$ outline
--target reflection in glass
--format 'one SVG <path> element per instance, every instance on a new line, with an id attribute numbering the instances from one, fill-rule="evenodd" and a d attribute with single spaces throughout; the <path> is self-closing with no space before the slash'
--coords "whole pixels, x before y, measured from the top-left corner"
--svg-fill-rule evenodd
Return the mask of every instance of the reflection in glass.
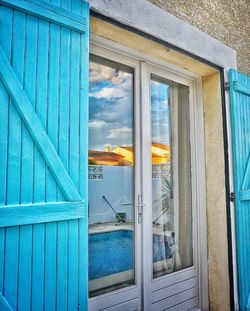
<path id="1" fill-rule="evenodd" d="M 151 117 L 152 139 L 152 187 L 153 243 L 153 278 L 158 277 L 188 267 L 192 265 L 192 223 L 190 181 L 190 157 L 188 119 L 188 87 L 172 83 L 152 75 L 151 82 Z"/>
<path id="2" fill-rule="evenodd" d="M 89 293 L 91 297 L 122 287 L 134 284 L 134 181 L 134 154 L 133 131 L 133 69 L 117 63 L 94 56 L 90 60 L 89 118 Z"/>

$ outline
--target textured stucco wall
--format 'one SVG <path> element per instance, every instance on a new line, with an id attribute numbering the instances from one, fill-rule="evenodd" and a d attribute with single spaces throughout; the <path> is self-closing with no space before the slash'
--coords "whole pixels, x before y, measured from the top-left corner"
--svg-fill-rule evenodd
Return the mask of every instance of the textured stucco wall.
<path id="1" fill-rule="evenodd" d="M 223 133 L 222 122 L 220 84 L 220 75 L 217 73 L 203 79 L 204 101 L 205 133 L 206 159 L 206 177 L 207 203 L 208 255 L 208 269 L 209 291 L 209 301 L 210 311 L 230 311 L 229 287 L 228 264 L 227 231 L 227 222 L 225 198 L 224 151 L 223 140 L 223 136 L 217 133 Z"/>
<path id="2" fill-rule="evenodd" d="M 250 74 L 250 0 L 195 0 L 191 1 L 181 0 L 149 0 L 149 1 L 186 22 L 194 26 L 218 40 L 236 50 L 237 54 L 237 60 L 238 70 L 246 74 Z"/>

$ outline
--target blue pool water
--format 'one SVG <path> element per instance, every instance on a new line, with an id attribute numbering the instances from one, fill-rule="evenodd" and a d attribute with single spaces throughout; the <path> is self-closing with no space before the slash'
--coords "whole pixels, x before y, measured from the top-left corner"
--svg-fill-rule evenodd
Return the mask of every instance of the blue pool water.
<path id="1" fill-rule="evenodd" d="M 134 252 L 133 245 L 133 232 L 128 230 L 119 230 L 117 231 L 109 232 L 93 234 L 89 234 L 89 278 L 90 280 L 120 272 L 132 269 L 133 265 Z"/>
<path id="2" fill-rule="evenodd" d="M 132 230 L 118 230 L 116 231 L 92 234 L 89 235 L 89 278 L 90 280 L 98 278 L 133 269 L 134 265 L 134 244 L 133 240 L 134 235 Z M 173 254 L 174 242 L 173 238 L 169 238 L 159 235 L 154 235 L 153 240 L 153 260 L 155 262 L 170 258 Z"/>

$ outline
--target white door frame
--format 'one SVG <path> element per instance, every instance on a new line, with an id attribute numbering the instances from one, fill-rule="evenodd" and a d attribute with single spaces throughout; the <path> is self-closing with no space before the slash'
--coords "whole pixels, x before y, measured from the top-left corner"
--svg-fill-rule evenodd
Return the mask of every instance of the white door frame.
<path id="1" fill-rule="evenodd" d="M 143 107 L 142 112 L 142 133 L 143 163 L 142 172 L 143 176 L 142 191 L 143 198 L 145 205 L 145 212 L 143 215 L 143 251 L 142 253 L 143 267 L 146 267 L 146 271 L 143 271 L 143 291 L 144 311 L 148 310 L 148 311 L 152 310 L 153 295 L 152 292 L 157 291 L 164 287 L 164 283 L 170 286 L 175 283 L 175 276 L 179 277 L 181 276 L 189 278 L 199 276 L 199 270 L 197 248 L 197 217 L 196 208 L 197 204 L 194 199 L 194 195 L 192 190 L 192 213 L 193 225 L 192 231 L 193 235 L 193 266 L 155 279 L 152 279 L 152 262 L 152 243 L 148 243 L 152 240 L 152 194 L 151 183 L 152 177 L 151 164 L 151 114 L 150 91 L 150 80 L 151 74 L 171 81 L 180 83 L 189 87 L 190 96 L 189 100 L 190 106 L 190 123 L 194 124 L 191 106 L 193 106 L 193 81 L 169 72 L 151 64 L 141 63 L 142 86 L 141 90 Z M 195 163 L 195 156 L 192 151 L 194 143 L 192 139 L 191 144 L 191 159 L 192 175 L 196 176 Z M 175 125 L 178 111 L 176 103 L 172 103 L 172 106 L 177 112 L 172 114 L 173 131 L 176 134 L 177 129 Z M 177 145 L 177 141 L 173 141 L 173 145 Z M 178 168 L 175 167 L 174 175 Z M 175 140 L 177 139 L 177 135 L 175 135 Z M 192 184 L 192 189 L 193 189 L 194 184 Z"/>
<path id="2" fill-rule="evenodd" d="M 134 209 L 135 214 L 134 221 L 135 229 L 134 227 L 135 241 L 135 266 L 134 264 L 135 272 L 135 285 L 130 286 L 112 291 L 102 295 L 94 297 L 89 299 L 89 310 L 101 310 L 119 304 L 119 310 L 141 309 L 141 273 L 140 269 L 141 263 L 141 224 L 138 220 L 138 204 L 139 196 L 141 193 L 141 176 L 140 167 L 141 151 L 140 132 L 141 130 L 140 123 L 135 121 L 140 114 L 141 109 L 140 104 L 140 92 L 138 91 L 140 88 L 140 65 L 138 61 L 124 55 L 122 55 L 104 48 L 101 48 L 95 45 L 91 45 L 90 53 L 130 67 L 134 69 L 134 123 L 133 121 L 134 129 L 135 162 L 134 169 L 134 200 L 135 204 Z"/>
<path id="3" fill-rule="evenodd" d="M 192 179 L 192 202 L 195 206 L 195 222 L 197 222 L 197 230 L 192 232 L 197 238 L 195 242 L 197 245 L 196 249 L 198 261 L 195 265 L 197 269 L 199 278 L 199 307 L 203 310 L 208 310 L 208 286 L 207 263 L 206 199 L 205 184 L 205 163 L 204 140 L 203 99 L 202 101 L 202 84 L 201 77 L 188 71 L 150 57 L 144 54 L 92 34 L 91 41 L 90 52 L 98 55 L 124 64 L 133 67 L 135 71 L 135 89 L 140 90 L 140 80 L 146 82 L 147 76 L 140 78 L 141 74 L 145 75 L 145 70 L 140 72 L 140 63 L 141 61 L 147 63 L 147 66 L 152 65 L 150 70 L 157 71 L 158 75 L 166 76 L 168 80 L 172 80 L 176 82 L 190 86 L 190 100 L 193 104 L 190 107 L 190 129 L 192 150 L 191 155 L 191 161 L 195 166 L 192 165 L 192 175 L 196 177 Z M 113 300 L 111 297 L 120 297 L 118 300 L 122 301 L 121 297 L 131 295 L 131 299 L 135 298 L 133 290 L 135 286 L 115 291 L 98 297 L 90 298 L 90 310 L 95 310 L 92 306 L 104 306 L 96 302 L 101 302 L 103 297 Z M 135 99 L 135 114 L 140 115 L 143 123 L 147 124 L 147 128 L 150 128 L 149 119 L 147 115 L 150 111 L 141 108 L 139 103 L 147 101 L 145 93 L 137 91 Z M 136 139 L 140 145 L 140 134 L 142 143 L 150 152 L 146 155 L 151 158 L 151 142 L 148 138 L 149 132 L 140 133 L 140 126 L 139 122 L 134 122 Z M 142 179 L 144 182 L 141 182 L 142 189 L 136 189 L 136 194 L 142 193 L 144 202 L 151 202 L 150 193 L 145 192 L 144 183 L 147 176 L 151 178 L 151 170 L 142 172 Z M 140 225 L 136 221 L 136 228 L 137 234 L 136 239 L 139 246 L 142 240 L 144 250 L 148 245 L 148 241 L 143 240 L 139 229 Z M 151 305 L 151 289 L 149 289 L 143 291 L 144 311 L 146 305 Z M 143 219 L 143 229 L 152 227 L 152 216 L 150 219 L 150 212 L 148 212 L 148 217 Z M 137 253 L 136 262 L 138 268 L 141 265 L 146 266 L 146 259 Z M 151 286 L 151 279 L 149 280 L 147 275 L 143 272 L 141 281 Z M 140 161 L 141 156 L 146 156 L 140 152 L 141 145 L 135 150 L 137 161 Z M 138 287 L 141 286 L 140 280 L 139 269 L 137 269 L 136 276 Z M 140 185 L 140 177 L 137 171 L 136 177 L 136 184 Z M 148 255 L 152 257 L 152 248 L 150 247 Z M 138 296 L 142 295 L 138 290 Z"/>

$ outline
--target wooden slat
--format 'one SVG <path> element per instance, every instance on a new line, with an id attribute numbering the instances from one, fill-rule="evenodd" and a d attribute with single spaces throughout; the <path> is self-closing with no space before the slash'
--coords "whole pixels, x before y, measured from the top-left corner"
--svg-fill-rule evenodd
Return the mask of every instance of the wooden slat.
<path id="1" fill-rule="evenodd" d="M 55 149 L 58 150 L 58 112 L 59 90 L 59 69 L 60 47 L 60 26 L 51 23 L 49 38 L 50 38 L 49 47 L 50 50 L 49 57 L 48 92 L 47 117 L 47 132 Z M 44 304 L 45 310 L 49 310 L 56 311 L 56 297 L 57 261 L 56 257 L 57 251 L 57 223 L 53 222 L 47 223 L 45 229 L 46 233 L 45 250 L 46 254 L 45 261 L 45 297 Z M 57 184 L 49 168 L 47 166 L 46 175 L 46 201 L 57 201 Z M 60 1 L 54 1 L 54 4 L 60 5 Z"/>
<path id="2" fill-rule="evenodd" d="M 70 94 L 69 117 L 70 131 L 69 136 L 69 140 L 70 144 L 69 149 L 69 173 L 72 180 L 75 184 L 79 184 L 79 160 L 80 144 L 79 140 L 80 118 L 79 120 L 80 114 L 80 92 L 78 91 L 80 87 L 80 53 L 81 55 L 80 46 L 80 35 L 76 33 L 71 33 L 71 43 L 72 41 L 70 64 L 71 62 L 70 71 L 70 79 L 69 77 L 70 85 Z"/>
<path id="3" fill-rule="evenodd" d="M 48 87 L 48 94 L 47 117 L 47 132 L 54 147 L 58 152 L 58 118 L 59 96 L 59 71 L 60 63 L 59 65 L 60 53 L 60 26 L 51 24 L 50 27 L 50 40 L 49 44 L 50 48 L 49 59 L 49 64 Z M 46 201 L 57 201 L 57 184 L 53 176 L 49 167 L 47 167 L 46 178 Z"/>
<path id="4" fill-rule="evenodd" d="M 0 229 L 0 289 L 1 293 L 3 291 L 4 283 L 4 266 L 5 248 L 5 229 L 1 228 Z"/>
<path id="5" fill-rule="evenodd" d="M 9 129 L 8 152 L 8 163 L 7 186 L 7 204 L 19 204 L 21 199 L 21 160 L 22 124 L 20 116 L 12 102 L 9 109 Z M 11 307 L 15 310 L 17 309 L 18 291 L 19 259 L 19 227 L 14 227 L 10 228 L 6 228 L 5 251 L 5 269 L 4 273 L 5 277 L 4 291 L 4 295 Z M 17 12 L 13 12 L 13 25 L 12 32 L 13 30 L 12 45 L 12 66 L 16 73 L 16 75 L 19 80 L 20 88 L 23 84 L 24 70 L 25 34 L 25 17 L 23 13 Z M 9 62 L 7 56 L 5 56 L 7 62 Z M 0 65 L 0 72 L 3 65 Z"/>
<path id="6" fill-rule="evenodd" d="M 75 219 L 82 218 L 86 217 L 86 215 L 83 201 L 77 201 L 75 202 L 68 202 L 50 203 L 32 204 L 14 205 L 4 206 L 0 207 L 0 219 L 1 217 L 0 227 L 5 227 L 19 225 L 17 224 L 23 225 L 35 223 L 43 223 L 63 220 L 66 219 Z"/>
<path id="7" fill-rule="evenodd" d="M 56 285 L 57 291 L 57 299 L 56 310 L 59 311 L 66 311 L 67 309 L 67 298 L 68 300 L 67 291 L 67 286 L 68 264 L 68 255 L 69 257 L 68 248 L 68 221 L 58 222 L 57 246 L 57 287 Z"/>
<path id="8" fill-rule="evenodd" d="M 9 228 L 6 228 L 5 247 L 5 266 L 4 277 L 5 275 L 4 284 L 4 295 L 11 307 L 15 310 L 17 309 L 17 299 L 18 277 L 18 271 L 19 249 L 19 227 L 13 227 Z"/>
<path id="9" fill-rule="evenodd" d="M 79 14 L 81 11 L 81 0 L 71 0 L 72 13 L 73 12 Z"/>
<path id="10" fill-rule="evenodd" d="M 40 311 L 44 311 L 44 300 L 43 302 L 44 294 L 44 282 L 45 284 L 44 275 L 44 265 L 45 255 L 44 251 L 45 247 L 44 248 L 45 243 L 44 224 L 34 224 L 33 227 L 33 245 L 32 260 L 33 258 L 32 267 L 32 287 L 31 306 L 32 310 Z"/>
<path id="11" fill-rule="evenodd" d="M 250 86 L 247 85 L 239 82 L 238 81 L 234 81 L 233 84 L 234 91 L 241 93 L 245 95 L 246 95 L 250 96 Z"/>
<path id="12" fill-rule="evenodd" d="M 59 138 L 58 153 L 61 161 L 68 172 L 69 148 L 69 99 L 70 101 L 69 94 L 69 84 L 70 62 L 70 33 L 68 29 L 61 29 L 60 56 L 60 74 L 59 78 L 60 84 L 60 89 L 59 112 L 59 133 L 58 131 Z M 62 200 L 61 195 L 57 199 Z"/>
<path id="13" fill-rule="evenodd" d="M 80 112 L 79 124 L 80 128 L 79 133 L 80 146 L 79 155 L 79 194 L 88 202 L 88 130 L 88 99 L 89 71 L 89 59 L 88 44 L 85 43 L 89 41 L 89 25 L 87 24 L 85 36 L 81 35 L 80 52 L 81 50 L 81 64 L 80 83 L 81 87 L 80 92 L 80 101 L 79 114 Z M 87 264 L 80 264 L 79 269 L 79 301 L 80 311 L 88 310 L 88 268 Z M 80 263 L 88 263 L 88 227 L 87 216 L 86 219 L 79 219 L 79 257 Z M 82 1 L 82 13 L 89 21 L 89 7 L 87 3 Z"/>
<path id="14" fill-rule="evenodd" d="M 30 310 L 31 295 L 32 253 L 32 226 L 30 225 L 20 227 L 19 258 L 18 294 L 18 310 L 23 311 Z M 24 81 L 24 88 L 33 106 L 35 105 L 36 83 L 36 53 L 33 52 L 37 50 L 37 19 L 27 16 L 26 20 L 25 57 L 24 72 L 25 70 Z M 33 140 L 24 124 L 22 124 L 22 163 L 21 186 L 21 203 L 23 204 L 33 202 Z"/>
<path id="15" fill-rule="evenodd" d="M 78 223 L 80 222 L 77 220 L 70 220 L 68 224 L 69 239 L 68 242 L 68 251 L 69 255 L 68 260 L 68 286 L 67 290 L 68 300 L 68 310 L 77 310 L 78 306 L 78 301 L 79 289 L 78 285 L 79 269 L 79 257 L 78 259 L 79 251 L 79 236 L 78 232 L 79 228 Z"/>
<path id="16" fill-rule="evenodd" d="M 80 148 L 79 135 L 79 105 L 80 91 L 79 93 L 80 85 L 80 57 L 81 53 L 80 46 L 80 34 L 73 32 L 71 34 L 70 61 L 69 84 L 69 96 L 70 100 L 69 107 L 69 125 L 70 129 L 69 134 L 69 173 L 72 180 L 77 186 L 79 183 L 79 152 Z M 79 223 L 78 219 L 73 221 L 69 221 L 69 246 L 68 273 L 68 310 L 74 310 L 78 308 L 79 294 L 79 285 L 78 281 L 79 273 Z"/>
<path id="17" fill-rule="evenodd" d="M 33 108 L 27 96 L 23 90 L 3 51 L 0 47 L 0 76 L 5 86 L 8 90 L 16 107 L 17 108 L 32 136 L 44 158 L 47 164 L 50 168 L 55 178 L 63 191 L 66 198 L 71 201 L 81 200 L 77 190 L 76 189 L 63 165 L 46 133 Z M 18 140 L 14 139 L 15 143 Z"/>
<path id="18" fill-rule="evenodd" d="M 32 225 L 28 225 L 26 226 L 21 226 L 20 229 L 19 255 L 19 264 L 18 287 L 18 310 L 23 311 L 30 310 L 31 284 L 31 277 L 32 247 Z"/>
<path id="19" fill-rule="evenodd" d="M 80 35 L 72 31 L 71 35 L 70 68 L 70 89 L 69 122 L 70 126 L 69 141 L 69 173 L 71 178 L 75 185 L 79 185 L 79 152 L 80 148 L 79 139 L 79 108 L 80 92 L 78 91 L 80 87 Z M 69 257 L 68 286 L 68 310 L 77 310 L 79 289 L 77 280 L 79 273 L 78 259 L 79 249 L 78 220 L 69 222 L 69 254 L 71 254 Z"/>
<path id="20" fill-rule="evenodd" d="M 38 22 L 38 33 L 37 56 L 37 62 L 36 95 L 36 103 L 35 108 L 36 114 L 43 128 L 46 129 L 47 117 L 46 111 L 47 109 L 48 77 L 48 65 L 49 43 L 49 23 L 40 19 Z M 35 146 L 34 159 L 34 202 L 46 202 L 46 163 L 43 158 L 43 156 L 40 152 L 37 145 Z"/>
<path id="21" fill-rule="evenodd" d="M 0 141 L 0 161 L 1 165 L 0 176 L 0 204 L 5 204 L 7 199 L 6 197 L 7 191 L 7 170 L 8 148 L 8 132 L 9 110 L 9 95 L 7 91 L 0 80 L 0 101 L 1 105 L 0 122 L 0 134 L 1 132 Z M 6 52 L 6 56 L 10 59 L 11 55 L 12 31 L 12 24 L 13 14 L 12 10 L 7 8 L 1 7 L 1 16 L 0 39 L 0 44 Z"/>
<path id="22" fill-rule="evenodd" d="M 6 191 L 7 185 L 7 168 L 8 146 L 8 126 L 9 104 L 9 96 L 6 90 L 1 83 L 0 86 L 1 91 L 0 96 L 1 107 L 0 122 L 0 131 L 2 134 L 0 146 L 0 161 L 2 165 L 2 168 L 0 172 L 0 182 L 1 186 L 0 195 L 0 204 L 4 204 L 7 203 Z M 0 39 L 0 44 L 4 49 L 9 60 L 11 57 L 12 36 L 13 14 L 12 10 L 2 7 L 1 8 L 1 16 Z M 0 291 L 2 292 L 4 288 L 5 284 L 5 279 L 4 275 L 5 271 L 5 255 L 6 257 L 5 248 L 5 229 L 0 227 Z"/>
<path id="23" fill-rule="evenodd" d="M 8 146 L 8 133 L 9 99 L 9 95 L 7 91 L 0 82 L 0 101 L 1 105 L 0 122 L 0 131 L 1 135 L 0 142 L 0 161 L 1 165 L 0 176 L 0 183 L 1 187 L 0 194 L 0 204 L 6 204 L 7 202 L 6 192 L 7 184 L 7 168 Z M 4 49 L 6 53 L 7 58 L 11 59 L 12 38 L 13 14 L 12 10 L 7 8 L 1 7 L 0 43 L 0 44 Z M 0 228 L 0 291 L 2 292 L 4 288 L 5 284 L 5 266 L 6 254 L 5 250 L 6 240 L 5 228 Z M 1 220 L 2 223 L 2 217 Z"/>
<path id="24" fill-rule="evenodd" d="M 48 68 L 49 40 L 49 22 L 39 19 L 38 24 L 38 33 L 37 56 L 36 94 L 36 103 L 35 108 L 36 114 L 43 128 L 46 129 L 47 117 L 46 113 L 47 107 L 47 96 L 48 90 L 47 86 L 48 82 Z M 43 311 L 44 309 L 44 290 L 46 281 L 44 272 L 45 270 L 45 255 L 46 257 L 45 249 L 46 237 L 45 224 L 42 223 L 33 225 L 33 259 L 32 298 L 32 310 Z M 34 202 L 46 202 L 46 164 L 37 146 L 35 146 L 34 161 Z"/>
<path id="25" fill-rule="evenodd" d="M 71 45 L 70 30 L 62 28 L 60 36 L 60 72 L 59 79 L 60 83 L 59 112 L 59 123 L 58 134 L 59 138 L 58 153 L 63 164 L 67 171 L 69 171 L 69 132 L 70 128 L 69 121 L 69 84 L 70 62 L 70 43 Z M 68 259 L 69 255 L 68 242 L 68 235 L 69 225 L 68 221 L 58 223 L 57 253 L 57 311 L 67 311 L 68 299 Z M 62 196 L 57 196 L 60 201 Z"/>
<path id="26" fill-rule="evenodd" d="M 78 235 L 79 243 L 79 279 L 78 278 L 79 294 L 78 300 L 79 306 L 79 311 L 83 311 L 88 310 L 88 219 L 87 217 L 85 218 L 79 219 L 79 231 Z M 81 263 L 85 263 L 86 264 L 81 264 Z"/>
<path id="27" fill-rule="evenodd" d="M 56 273 L 57 269 L 56 268 L 57 264 L 56 263 L 57 241 L 57 225 L 56 221 L 51 223 L 47 223 L 46 226 L 46 232 L 45 251 L 46 255 L 45 260 L 45 281 L 46 279 L 44 293 L 45 294 L 44 301 L 44 309 L 47 310 L 55 311 L 56 309 Z"/>
<path id="28" fill-rule="evenodd" d="M 37 50 L 37 19 L 27 16 L 26 23 L 26 30 L 25 59 L 25 63 L 24 88 L 26 93 L 29 98 L 31 103 L 33 107 L 35 106 L 36 96 L 36 53 L 33 52 Z M 31 203 L 33 200 L 33 160 L 33 146 L 34 142 L 28 130 L 23 123 L 22 130 L 22 165 L 21 186 L 21 203 Z"/>
<path id="29" fill-rule="evenodd" d="M 39 1 L 31 0 L 1 0 L 1 4 L 3 4 L 7 6 L 29 14 L 34 16 L 59 25 L 83 33 L 86 31 L 86 19 L 79 15 L 63 9 L 57 6 L 50 4 L 43 3 Z"/>

